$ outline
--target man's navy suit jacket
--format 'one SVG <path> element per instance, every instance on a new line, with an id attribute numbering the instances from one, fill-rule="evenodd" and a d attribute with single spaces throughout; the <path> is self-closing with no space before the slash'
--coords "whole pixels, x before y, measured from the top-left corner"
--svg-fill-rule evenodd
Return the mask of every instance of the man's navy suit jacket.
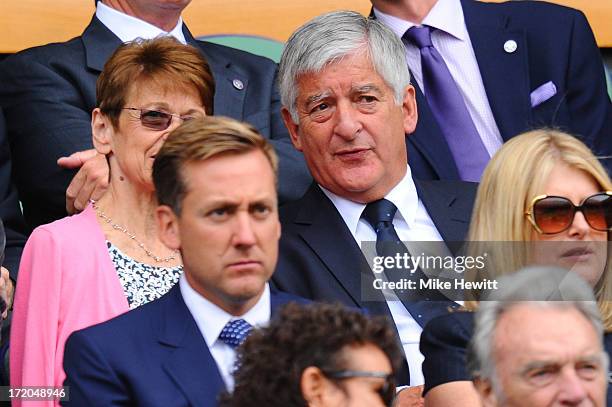
<path id="1" fill-rule="evenodd" d="M 188 406 L 213 407 L 217 405 L 217 396 L 225 390 L 225 385 L 207 345 L 180 292 L 180 288 L 177 283 L 166 295 L 159 299 L 108 321 L 73 333 L 69 338 L 65 346 L 64 366 L 67 376 L 64 385 L 70 388 L 69 402 L 62 404 L 70 406 L 142 406 L 153 407 Z M 290 302 L 306 303 L 303 299 L 271 290 L 271 310 L 273 315 L 284 305 Z"/>
<path id="2" fill-rule="evenodd" d="M 376 301 L 364 301 L 362 295 L 361 272 L 371 273 L 366 260 L 349 229 L 333 204 L 316 184 L 313 184 L 301 200 L 284 205 L 280 210 L 282 230 L 277 268 L 273 276 L 273 281 L 278 289 L 313 300 L 339 302 L 349 306 L 368 310 L 371 314 L 391 317 L 390 311 L 382 296 Z M 415 181 L 418 194 L 443 239 L 448 242 L 456 242 L 464 240 L 467 233 L 476 190 L 476 184 L 458 181 Z M 436 316 L 439 308 L 423 320 L 426 321 Z M 406 384 L 406 375 L 401 383 Z"/>
<path id="3" fill-rule="evenodd" d="M 465 21 L 488 99 L 495 120 L 504 141 L 525 131 L 545 126 L 552 126 L 569 132 L 582 140 L 599 156 L 612 155 L 612 107 L 607 91 L 603 63 L 591 30 L 583 13 L 573 9 L 538 1 L 512 1 L 501 3 L 488 3 L 471 0 L 461 0 Z M 457 168 L 446 141 L 418 85 L 414 84 L 419 115 L 416 131 L 407 136 L 408 158 L 414 177 L 418 179 L 459 179 Z M 530 98 L 531 92 L 549 81 L 553 82 L 557 90 L 554 96 L 532 108 Z M 504 50 L 504 43 L 513 39 L 517 44 L 516 52 L 509 53 Z M 612 166 L 612 159 L 601 161 L 610 170 Z"/>
<path id="4" fill-rule="evenodd" d="M 58 158 L 82 150 L 92 148 L 91 113 L 96 106 L 96 81 L 105 63 L 122 41 L 94 17 L 81 36 L 66 42 L 31 48 L 8 58 L 0 64 L 0 105 L 4 110 L 12 159 L 13 179 L 24 207 L 24 214 L 29 230 L 34 227 L 66 216 L 65 205 L 65 191 L 75 172 L 61 169 L 55 164 Z M 208 61 L 215 80 L 214 114 L 226 116 L 251 123 L 258 131 L 272 142 L 280 157 L 279 180 L 279 193 L 281 201 L 299 198 L 308 187 L 311 179 L 301 154 L 294 149 L 280 114 L 280 99 L 276 86 L 277 65 L 271 60 L 227 47 L 195 40 L 185 26 L 183 30 L 188 43 L 198 48 Z"/>

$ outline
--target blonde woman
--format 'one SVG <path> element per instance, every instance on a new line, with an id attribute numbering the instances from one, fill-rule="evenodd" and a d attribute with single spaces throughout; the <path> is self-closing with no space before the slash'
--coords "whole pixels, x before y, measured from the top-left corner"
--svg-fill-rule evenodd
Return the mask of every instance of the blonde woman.
<path id="1" fill-rule="evenodd" d="M 612 210 L 612 184 L 605 170 L 589 149 L 575 137 L 555 130 L 535 130 L 513 138 L 500 149 L 486 168 L 479 187 L 468 237 L 471 242 L 513 242 L 487 245 L 493 251 L 488 268 L 498 275 L 517 270 L 531 263 L 548 264 L 554 263 L 579 273 L 593 288 L 607 333 L 612 332 L 612 308 L 609 302 L 611 287 L 610 268 L 612 264 L 607 246 Z M 474 329 L 472 312 L 457 312 L 432 320 L 426 327 L 421 338 L 421 350 L 425 357 L 423 368 L 425 379 L 425 406 L 481 406 L 466 367 L 466 346 Z M 607 352 L 612 351 L 612 335 L 606 335 L 605 346 Z M 477 301 L 466 302 L 467 311 L 477 308 Z M 538 388 L 533 391 L 542 391 L 544 399 L 553 395 L 544 394 L 546 389 Z"/>

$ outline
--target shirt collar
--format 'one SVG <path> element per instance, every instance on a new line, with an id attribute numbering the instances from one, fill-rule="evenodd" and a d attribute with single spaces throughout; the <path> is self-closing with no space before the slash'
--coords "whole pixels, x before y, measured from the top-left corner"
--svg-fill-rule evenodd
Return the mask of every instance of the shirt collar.
<path id="1" fill-rule="evenodd" d="M 179 280 L 181 294 L 185 303 L 193 317 L 209 348 L 215 345 L 222 330 L 229 321 L 237 319 L 245 319 L 252 327 L 260 327 L 265 325 L 269 322 L 271 314 L 271 303 L 269 286 L 267 282 L 264 291 L 257 303 L 249 310 L 241 316 L 233 316 L 217 306 L 201 295 L 192 288 L 183 274 Z"/>
<path id="2" fill-rule="evenodd" d="M 421 25 L 427 25 L 441 30 L 461 40 L 465 40 L 467 34 L 464 19 L 463 11 L 459 0 L 438 0 L 422 22 Z M 408 29 L 416 25 L 414 22 L 408 21 L 382 12 L 374 8 L 375 17 L 388 27 L 397 35 L 401 38 Z"/>
<path id="3" fill-rule="evenodd" d="M 408 165 L 405 177 L 384 197 L 393 203 L 398 209 L 396 216 L 404 219 L 410 228 L 413 226 L 415 221 L 418 207 L 418 197 L 417 190 L 411 175 L 411 169 Z M 319 185 L 324 194 L 330 199 L 342 217 L 353 236 L 356 236 L 357 228 L 359 222 L 363 211 L 367 205 L 346 199 L 334 193 Z"/>
<path id="4" fill-rule="evenodd" d="M 373 12 L 377 19 L 390 29 L 400 38 L 402 38 L 405 32 L 410 28 L 416 24 L 382 12 L 375 8 L 373 8 Z"/>
<path id="5" fill-rule="evenodd" d="M 98 1 L 96 11 L 96 17 L 123 42 L 129 42 L 135 40 L 136 38 L 151 39 L 161 36 L 168 35 L 175 37 L 181 43 L 186 44 L 186 40 L 182 30 L 183 21 L 181 16 L 178 22 L 174 29 L 169 32 L 164 31 L 157 27 L 147 22 L 132 16 L 125 14 Z"/>

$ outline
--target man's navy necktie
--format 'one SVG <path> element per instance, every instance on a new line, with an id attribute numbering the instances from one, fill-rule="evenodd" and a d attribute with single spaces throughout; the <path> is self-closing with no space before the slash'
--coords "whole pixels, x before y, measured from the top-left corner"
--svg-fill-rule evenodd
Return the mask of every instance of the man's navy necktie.
<path id="1" fill-rule="evenodd" d="M 478 182 L 490 157 L 476 129 L 460 91 L 443 59 L 431 42 L 431 28 L 427 26 L 413 26 L 404 34 L 403 38 L 420 48 L 423 79 L 423 91 L 434 116 L 447 142 L 456 164 L 462 180 Z"/>
<path id="2" fill-rule="evenodd" d="M 405 254 L 410 255 L 409 251 L 399 237 L 393 224 L 393 220 L 398 208 L 391 202 L 385 199 L 381 199 L 367 204 L 361 216 L 375 229 L 377 235 L 376 250 L 378 256 L 395 258 L 398 253 L 401 257 Z M 454 307 L 455 303 L 450 301 L 439 292 L 434 290 L 421 290 L 417 288 L 407 293 L 395 292 L 412 316 L 422 327 L 432 318 L 446 312 L 449 306 Z M 396 270 L 385 270 L 388 281 L 396 281 L 401 278 L 406 278 L 416 282 L 418 288 L 420 280 L 425 282 L 428 278 L 419 267 L 412 275 L 408 271 Z"/>
<path id="3" fill-rule="evenodd" d="M 408 251 L 397 234 L 392 222 L 398 208 L 391 202 L 385 199 L 381 199 L 367 204 L 361 216 L 375 229 L 377 237 L 376 248 L 378 256 L 394 256 L 396 252 L 403 253 Z"/>
<path id="4" fill-rule="evenodd" d="M 248 322 L 243 319 L 237 319 L 228 322 L 224 327 L 219 335 L 219 339 L 234 349 L 238 347 L 245 340 L 252 330 L 252 326 Z"/>

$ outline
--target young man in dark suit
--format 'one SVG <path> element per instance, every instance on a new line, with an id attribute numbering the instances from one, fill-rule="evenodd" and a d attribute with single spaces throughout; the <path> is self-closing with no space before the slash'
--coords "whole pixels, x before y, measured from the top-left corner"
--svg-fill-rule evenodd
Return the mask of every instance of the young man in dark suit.
<path id="1" fill-rule="evenodd" d="M 172 249 L 180 250 L 185 271 L 179 283 L 160 299 L 102 324 L 75 333 L 67 340 L 64 363 L 71 398 L 65 405 L 78 406 L 144 405 L 149 406 L 216 406 L 219 393 L 233 388 L 233 371 L 236 365 L 235 349 L 246 337 L 252 327 L 265 324 L 281 305 L 300 298 L 270 290 L 267 282 L 276 266 L 280 228 L 277 208 L 276 177 L 277 159 L 272 146 L 251 127 L 230 119 L 210 117 L 191 121 L 172 133 L 156 157 L 153 174 L 158 200 L 157 218 L 161 239 Z"/>

